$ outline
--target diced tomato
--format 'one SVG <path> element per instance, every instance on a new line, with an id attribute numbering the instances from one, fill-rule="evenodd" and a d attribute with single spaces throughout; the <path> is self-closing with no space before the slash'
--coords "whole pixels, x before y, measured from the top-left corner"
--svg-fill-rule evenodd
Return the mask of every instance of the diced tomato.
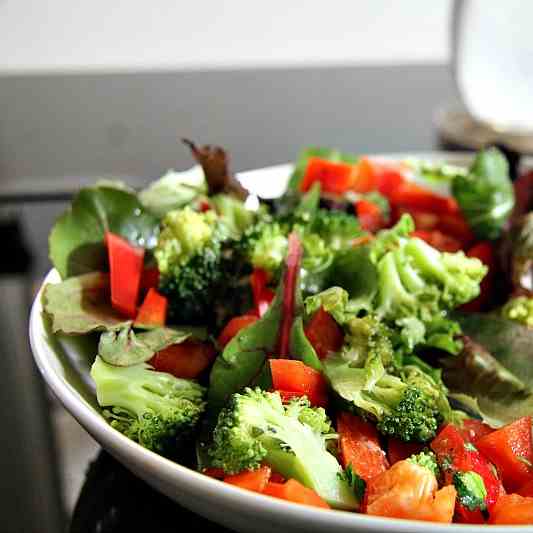
<path id="1" fill-rule="evenodd" d="M 445 252 L 454 253 L 462 249 L 461 243 L 452 237 L 446 235 L 437 230 L 432 231 L 424 230 L 417 230 L 410 234 L 423 240 L 433 247 L 440 251 Z"/>
<path id="2" fill-rule="evenodd" d="M 532 479 L 528 482 L 527 482 L 517 490 L 517 494 L 518 494 L 525 497 L 533 497 L 533 479 Z"/>
<path id="3" fill-rule="evenodd" d="M 175 344 L 164 349 L 158 352 L 148 361 L 156 370 L 169 373 L 179 378 L 192 379 L 198 377 L 209 365 L 214 360 L 216 353 L 214 347 L 210 344 L 192 340 L 187 340 L 179 344 Z"/>
<path id="4" fill-rule="evenodd" d="M 435 193 L 417 184 L 410 182 L 405 182 L 395 189 L 391 194 L 389 198 L 392 203 L 400 207 L 416 209 L 438 214 L 456 214 L 459 210 L 457 202 L 452 198 L 448 196 L 443 196 Z"/>
<path id="5" fill-rule="evenodd" d="M 324 358 L 331 352 L 338 352 L 342 346 L 344 339 L 344 335 L 340 327 L 330 314 L 321 307 L 311 318 L 305 327 L 305 332 L 306 336 L 312 345 L 320 359 Z"/>
<path id="6" fill-rule="evenodd" d="M 356 213 L 362 229 L 374 233 L 386 226 L 386 221 L 379 207 L 375 203 L 365 200 L 358 200 L 355 205 Z"/>
<path id="7" fill-rule="evenodd" d="M 405 442 L 395 438 L 388 438 L 388 443 L 387 454 L 389 462 L 392 465 L 399 461 L 406 459 L 413 455 L 421 452 L 425 446 L 424 444 L 413 442 Z"/>
<path id="8" fill-rule="evenodd" d="M 448 423 L 439 433 L 431 443 L 431 449 L 435 452 L 438 461 L 443 471 L 445 484 L 453 484 L 453 477 L 455 473 L 460 471 L 464 472 L 471 471 L 476 472 L 483 479 L 487 494 L 485 501 L 487 508 L 491 509 L 504 491 L 503 487 L 494 470 L 483 455 L 478 451 L 474 445 L 466 441 L 457 427 Z M 458 503 L 456 511 L 462 522 L 469 523 L 483 523 L 484 519 L 480 511 L 470 511 Z"/>
<path id="9" fill-rule="evenodd" d="M 106 232 L 105 237 L 108 249 L 108 253 L 110 272 L 111 294 L 111 300 L 113 308 L 128 317 L 133 319 L 136 315 L 139 290 L 144 258 L 144 249 L 131 245 L 128 241 L 121 237 L 110 232 Z"/>
<path id="10" fill-rule="evenodd" d="M 222 480 L 226 475 L 223 469 L 221 468 L 217 468 L 211 467 L 203 470 L 202 473 L 207 476 Z"/>
<path id="11" fill-rule="evenodd" d="M 470 442 L 475 444 L 478 439 L 495 431 L 495 430 L 485 423 L 480 420 L 476 419 L 467 419 L 463 421 L 462 427 L 458 428 L 461 434 L 465 441 Z"/>
<path id="12" fill-rule="evenodd" d="M 166 318 L 168 303 L 166 297 L 162 295 L 154 288 L 150 288 L 143 302 L 140 307 L 135 320 L 135 324 L 138 326 L 165 326 Z"/>
<path id="13" fill-rule="evenodd" d="M 302 361 L 283 359 L 271 359 L 269 360 L 273 386 L 274 390 L 283 391 L 286 393 L 293 393 L 298 396 L 306 395 L 312 405 L 325 407 L 327 404 L 327 384 L 324 377 L 319 371 L 307 366 Z"/>
<path id="14" fill-rule="evenodd" d="M 312 489 L 306 487 L 294 479 L 290 479 L 284 483 L 269 482 L 264 489 L 263 494 L 296 503 L 328 509 L 331 507 Z"/>
<path id="15" fill-rule="evenodd" d="M 265 270 L 257 268 L 252 272 L 251 279 L 252 292 L 253 294 L 255 309 L 256 314 L 260 317 L 265 314 L 275 296 L 274 291 L 267 287 L 267 285 L 269 278 L 268 274 Z"/>
<path id="16" fill-rule="evenodd" d="M 438 490 L 437 478 L 426 468 L 413 464 L 408 461 L 400 461 L 381 474 L 371 479 L 367 484 L 366 510 L 367 514 L 388 517 L 450 523 L 453 517 L 456 497 L 456 489 L 451 485 Z"/>
<path id="17" fill-rule="evenodd" d="M 533 498 L 529 497 L 525 497 L 515 494 L 502 496 L 496 505 L 492 510 L 490 514 L 489 524 L 496 525 L 520 525 L 533 524 Z"/>
<path id="18" fill-rule="evenodd" d="M 234 485 L 244 489 L 262 493 L 271 477 L 271 469 L 267 466 L 262 466 L 255 470 L 249 470 L 241 472 L 237 474 L 224 477 L 224 482 Z"/>
<path id="19" fill-rule="evenodd" d="M 351 164 L 340 162 L 334 162 L 314 157 L 310 157 L 304 175 L 300 184 L 300 191 L 305 192 L 309 190 L 314 183 L 319 182 L 321 185 L 321 191 L 337 194 L 342 194 L 351 189 L 355 179 L 355 167 Z"/>
<path id="20" fill-rule="evenodd" d="M 241 330 L 256 322 L 259 318 L 255 315 L 243 315 L 241 316 L 235 317 L 230 320 L 223 329 L 218 338 L 218 343 L 221 347 L 225 347 L 236 334 Z"/>
<path id="21" fill-rule="evenodd" d="M 384 472 L 389 466 L 385 453 L 380 445 L 379 438 L 375 425 L 365 421 L 362 418 L 347 412 L 340 412 L 337 417 L 337 431 L 339 434 L 339 442 L 341 454 L 341 463 L 345 468 L 350 464 L 355 472 L 364 480 L 368 481 Z"/>
<path id="22" fill-rule="evenodd" d="M 355 177 L 353 185 L 353 189 L 355 192 L 364 194 L 376 190 L 378 185 L 377 176 L 374 166 L 371 160 L 363 156 L 356 165 L 355 172 Z"/>
<path id="23" fill-rule="evenodd" d="M 475 445 L 489 460 L 495 464 L 501 475 L 505 488 L 510 492 L 517 490 L 526 483 L 533 479 L 533 452 L 531 428 L 531 416 L 526 416 L 477 440 Z"/>
<path id="24" fill-rule="evenodd" d="M 489 305 L 492 300 L 494 280 L 496 265 L 495 253 L 492 244 L 488 241 L 483 241 L 478 243 L 468 250 L 466 254 L 469 257 L 473 257 L 477 258 L 489 268 L 488 272 L 482 280 L 480 284 L 480 293 L 478 297 L 471 301 L 461 306 L 461 310 L 469 312 L 478 312 L 484 310 Z"/>
<path id="25" fill-rule="evenodd" d="M 159 285 L 160 273 L 158 267 L 151 267 L 143 270 L 142 275 L 141 273 L 140 289 L 145 290 L 152 288 L 157 289 Z"/>
<path id="26" fill-rule="evenodd" d="M 201 200 L 199 204 L 199 211 L 202 212 L 206 212 L 210 210 L 211 210 L 211 206 L 209 202 L 205 200 Z"/>

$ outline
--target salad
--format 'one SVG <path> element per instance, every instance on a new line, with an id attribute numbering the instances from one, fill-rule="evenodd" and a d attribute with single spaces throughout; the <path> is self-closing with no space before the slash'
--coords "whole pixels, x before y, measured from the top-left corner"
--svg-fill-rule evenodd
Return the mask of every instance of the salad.
<path id="1" fill-rule="evenodd" d="M 273 200 L 260 200 L 249 194 L 229 172 L 226 151 L 186 141 L 198 165 L 183 173 L 171 171 L 139 192 L 120 182 L 103 181 L 80 191 L 52 229 L 49 242 L 51 260 L 63 281 L 44 287 L 44 309 L 54 334 L 84 336 L 95 345 L 91 373 L 102 414 L 112 427 L 142 446 L 217 479 L 248 490 L 302 504 L 396 518 L 476 524 L 533 524 L 533 172 L 515 176 L 504 154 L 494 146 L 478 152 L 469 167 L 415 160 L 395 161 L 353 156 L 329 149 L 306 148 L 298 158 L 284 194 Z"/>

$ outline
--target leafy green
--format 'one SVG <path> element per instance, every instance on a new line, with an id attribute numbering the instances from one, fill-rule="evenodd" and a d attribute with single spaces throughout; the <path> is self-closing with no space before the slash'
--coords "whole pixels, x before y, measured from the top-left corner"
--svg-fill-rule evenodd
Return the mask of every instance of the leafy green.
<path id="1" fill-rule="evenodd" d="M 347 317 L 346 310 L 348 303 L 348 293 L 343 289 L 339 287 L 331 287 L 313 296 L 307 297 L 304 302 L 306 314 L 309 316 L 313 314 L 321 308 L 322 308 L 327 312 L 341 325 L 346 321 Z"/>
<path id="2" fill-rule="evenodd" d="M 509 165 L 504 155 L 496 148 L 489 148 L 479 152 L 466 176 L 457 175 L 452 184 L 452 192 L 468 222 L 477 237 L 484 239 L 494 239 L 498 238 L 513 209 L 515 201 L 513 187 L 509 174 Z"/>
<path id="3" fill-rule="evenodd" d="M 111 331 L 103 333 L 100 337 L 98 349 L 98 354 L 106 363 L 117 366 L 129 366 L 145 362 L 152 358 L 155 353 L 169 346 L 182 343 L 191 336 L 205 338 L 207 333 L 197 328 L 188 328 L 174 329 L 161 327 L 142 332 L 135 332 L 129 326 L 118 331 Z"/>
<path id="4" fill-rule="evenodd" d="M 335 149 L 315 147 L 310 147 L 305 149 L 300 153 L 293 172 L 289 181 L 288 188 L 290 190 L 297 190 L 304 175 L 309 158 L 316 157 L 334 162 L 339 162 L 356 163 L 359 157 L 349 154 L 343 153 Z"/>
<path id="5" fill-rule="evenodd" d="M 65 213 L 60 216 L 52 229 L 49 239 L 49 249 L 51 261 L 63 279 L 85 273 L 105 269 L 107 255 L 104 244 L 104 232 L 110 231 L 125 238 L 135 245 L 149 249 L 155 246 L 159 228 L 157 218 L 145 210 L 135 194 L 129 191 L 109 186 L 95 186 L 80 190 Z"/>
<path id="6" fill-rule="evenodd" d="M 362 502 L 365 494 L 366 488 L 366 483 L 356 472 L 352 467 L 351 462 L 343 472 L 339 474 L 340 479 L 348 483 L 348 484 L 353 490 L 358 500 Z"/>
<path id="7" fill-rule="evenodd" d="M 168 212 L 172 210 L 184 207 L 200 197 L 207 194 L 207 187 L 203 171 L 200 166 L 196 166 L 184 172 L 178 172 L 170 170 L 164 175 L 139 193 L 139 199 L 142 205 L 150 212 L 158 217 L 162 217 Z"/>
<path id="8" fill-rule="evenodd" d="M 43 296 L 44 310 L 52 319 L 52 328 L 54 333 L 59 332 L 67 334 L 84 334 L 93 331 L 112 331 L 119 330 L 130 325 L 131 321 L 125 319 L 112 308 L 110 300 L 110 283 L 108 274 L 98 272 L 94 272 L 67 279 L 59 284 L 47 284 L 44 289 Z"/>

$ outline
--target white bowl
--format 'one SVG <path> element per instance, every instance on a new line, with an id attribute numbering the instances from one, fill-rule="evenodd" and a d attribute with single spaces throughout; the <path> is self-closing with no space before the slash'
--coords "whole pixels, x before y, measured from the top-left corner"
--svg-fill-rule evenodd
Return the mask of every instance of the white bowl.
<path id="1" fill-rule="evenodd" d="M 29 329 L 30 341 L 36 363 L 46 382 L 65 407 L 97 442 L 136 475 L 178 503 L 211 520 L 238 531 L 267 533 L 306 531 L 325 532 L 384 532 L 443 533 L 458 530 L 468 533 L 479 533 L 479 526 L 451 525 L 376 517 L 342 511 L 326 510 L 290 503 L 244 490 L 211 478 L 168 460 L 138 445 L 108 425 L 101 415 L 96 403 L 88 372 L 95 354 L 94 348 L 86 338 L 58 336 L 51 333 L 41 304 L 42 286 L 32 306 Z M 282 190 L 291 167 L 284 165 L 240 174 L 239 179 L 252 189 L 259 179 L 264 191 L 265 183 L 270 183 L 274 191 Z M 533 533 L 533 526 L 492 526 L 489 531 L 503 533 L 511 530 Z M 446 159 L 465 162 L 465 156 L 456 154 L 430 153 L 423 156 L 433 159 Z M 42 284 L 60 282 L 58 273 L 52 269 Z"/>

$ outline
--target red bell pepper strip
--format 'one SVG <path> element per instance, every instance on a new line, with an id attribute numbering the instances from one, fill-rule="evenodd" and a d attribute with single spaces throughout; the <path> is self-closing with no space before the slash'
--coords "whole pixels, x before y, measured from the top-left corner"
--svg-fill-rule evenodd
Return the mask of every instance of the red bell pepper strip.
<path id="1" fill-rule="evenodd" d="M 218 338 L 218 343 L 221 347 L 225 347 L 234 336 L 242 329 L 256 322 L 259 318 L 255 315 L 243 315 L 232 318 L 226 325 L 220 334 Z"/>
<path id="2" fill-rule="evenodd" d="M 391 466 L 397 462 L 406 459 L 415 454 L 419 453 L 424 449 L 425 445 L 420 443 L 412 442 L 405 442 L 392 437 L 388 439 L 387 456 Z"/>
<path id="3" fill-rule="evenodd" d="M 290 357 L 290 336 L 292 327 L 294 320 L 294 308 L 295 302 L 294 298 L 296 286 L 298 279 L 303 252 L 303 248 L 297 233 L 290 233 L 288 240 L 288 248 L 284 278 L 284 289 L 282 308 L 282 316 L 277 346 L 277 354 L 282 358 L 286 358 Z"/>
<path id="4" fill-rule="evenodd" d="M 469 312 L 478 312 L 484 310 L 489 305 L 492 300 L 495 270 L 496 270 L 496 261 L 494 249 L 492 245 L 489 241 L 481 241 L 468 250 L 466 256 L 477 258 L 488 267 L 488 271 L 486 275 L 482 280 L 480 284 L 480 293 L 478 297 L 471 301 L 461 306 L 461 310 Z"/>
<path id="5" fill-rule="evenodd" d="M 533 479 L 532 479 L 528 482 L 527 482 L 516 491 L 519 495 L 526 497 L 532 497 L 533 499 Z"/>
<path id="6" fill-rule="evenodd" d="M 382 194 L 387 197 L 405 181 L 401 165 L 396 163 L 380 162 L 364 157 L 359 160 L 356 166 L 355 179 L 352 187 L 355 192 L 362 193 L 366 193 L 377 190 Z"/>
<path id="7" fill-rule="evenodd" d="M 351 164 L 340 162 L 334 162 L 314 157 L 310 157 L 305 172 L 300 184 L 300 191 L 305 192 L 309 190 L 314 183 L 319 182 L 321 185 L 321 191 L 336 194 L 342 194 L 351 189 L 354 182 L 355 174 L 355 167 Z"/>
<path id="8" fill-rule="evenodd" d="M 111 293 L 111 300 L 113 308 L 129 318 L 135 318 L 137 310 L 137 303 L 144 258 L 144 249 L 131 245 L 128 241 L 121 237 L 110 232 L 105 232 L 105 238 L 108 249 L 108 254 L 110 271 Z"/>
<path id="9" fill-rule="evenodd" d="M 356 214 L 359 220 L 362 229 L 374 233 L 386 226 L 386 221 L 378 205 L 366 200 L 360 200 L 355 203 Z"/>
<path id="10" fill-rule="evenodd" d="M 520 525 L 533 524 L 533 498 L 529 497 L 525 497 L 515 494 L 502 496 L 490 514 L 489 524 L 494 525 Z"/>
<path id="11" fill-rule="evenodd" d="M 430 231 L 426 230 L 415 230 L 411 235 L 419 238 L 438 250 L 444 252 L 454 253 L 462 249 L 461 243 L 454 238 L 446 235 L 437 230 Z"/>
<path id="12" fill-rule="evenodd" d="M 389 468 L 389 464 L 385 453 L 381 447 L 379 441 L 379 436 L 375 426 L 359 417 L 347 412 L 340 412 L 337 417 L 337 431 L 339 434 L 339 442 L 341 454 L 341 462 L 344 468 L 351 464 L 353 470 L 364 480 L 367 482 L 374 477 L 379 475 Z"/>
<path id="13" fill-rule="evenodd" d="M 459 430 L 465 441 L 470 442 L 475 444 L 478 439 L 495 431 L 495 430 L 485 423 L 480 420 L 474 419 L 465 419 L 463 423 Z"/>
<path id="14" fill-rule="evenodd" d="M 306 487 L 294 479 L 290 479 L 284 483 L 269 482 L 264 489 L 263 494 L 296 503 L 323 508 L 328 509 L 331 507 L 312 489 Z"/>
<path id="15" fill-rule="evenodd" d="M 282 359 L 269 359 L 273 389 L 281 392 L 282 398 L 289 399 L 292 397 L 306 395 L 312 405 L 325 407 L 327 404 L 327 396 L 328 388 L 324 377 L 319 371 L 307 366 L 302 361 Z"/>
<path id="16" fill-rule="evenodd" d="M 271 469 L 267 466 L 262 466 L 255 470 L 247 470 L 234 475 L 224 476 L 224 482 L 237 486 L 244 489 L 260 493 L 263 492 L 271 476 Z"/>
<path id="17" fill-rule="evenodd" d="M 504 491 L 503 487 L 494 470 L 486 459 L 474 445 L 465 441 L 458 428 L 451 424 L 447 424 L 439 433 L 431 443 L 431 449 L 435 452 L 438 461 L 443 471 L 445 484 L 453 484 L 454 473 L 472 471 L 478 474 L 483 480 L 487 493 L 485 503 L 489 512 Z M 468 523 L 483 523 L 484 519 L 480 510 L 471 511 L 457 501 L 456 512 L 461 522 Z"/>
<path id="18" fill-rule="evenodd" d="M 344 339 L 344 335 L 342 330 L 332 316 L 322 308 L 315 312 L 305 327 L 305 334 L 320 359 L 324 359 L 330 352 L 336 352 L 340 350 L 343 344 Z"/>
<path id="19" fill-rule="evenodd" d="M 459 212 L 459 208 L 457 202 L 451 197 L 439 195 L 417 184 L 410 182 L 404 182 L 391 193 L 389 197 L 390 202 L 398 206 L 426 211 L 438 214 L 455 214 Z"/>
<path id="20" fill-rule="evenodd" d="M 179 378 L 190 379 L 197 378 L 210 364 L 214 360 L 216 353 L 214 347 L 210 344 L 192 340 L 187 340 L 179 344 L 175 344 L 164 349 L 156 353 L 148 362 L 155 370 L 169 373 Z"/>
<path id="21" fill-rule="evenodd" d="M 167 298 L 159 293 L 154 288 L 150 288 L 139 309 L 134 323 L 138 326 L 164 326 L 166 321 L 167 308 L 168 306 Z"/>
<path id="22" fill-rule="evenodd" d="M 265 270 L 258 268 L 253 270 L 251 277 L 251 283 L 255 309 L 255 313 L 260 317 L 264 315 L 268 309 L 275 296 L 275 292 L 266 286 L 269 280 L 268 274 Z"/>
<path id="23" fill-rule="evenodd" d="M 476 446 L 489 460 L 495 464 L 499 471 L 506 489 L 511 492 L 516 490 L 533 479 L 533 454 L 531 416 L 526 416 L 477 440 Z"/>

